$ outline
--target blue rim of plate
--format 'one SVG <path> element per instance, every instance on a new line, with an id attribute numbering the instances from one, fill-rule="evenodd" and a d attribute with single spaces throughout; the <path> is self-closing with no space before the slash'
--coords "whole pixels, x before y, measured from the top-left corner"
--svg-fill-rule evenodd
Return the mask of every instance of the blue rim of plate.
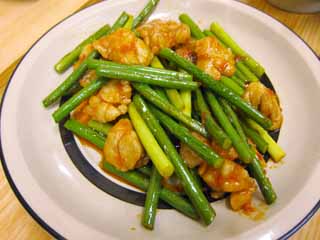
<path id="1" fill-rule="evenodd" d="M 8 89 L 12 79 L 14 76 L 21 63 L 36 44 L 52 30 L 71 17 L 80 13 L 83 11 L 100 4 L 104 3 L 104 1 L 95 3 L 68 16 L 60 21 L 49 29 L 36 41 L 32 45 L 24 55 L 19 62 L 11 75 L 4 92 L 1 100 L 0 107 L 0 158 L 3 169 L 8 182 L 11 188 L 19 201 L 28 213 L 32 216 L 34 220 L 56 239 L 62 240 L 66 239 L 66 238 L 49 226 L 30 206 L 23 197 L 16 186 L 10 174 L 8 167 L 7 167 L 5 158 L 3 154 L 1 132 L 2 134 L 1 125 L 2 113 L 3 103 Z M 304 226 L 317 211 L 320 207 L 320 199 L 316 204 L 301 221 L 298 222 L 294 227 L 277 239 L 278 240 L 286 240 L 299 230 L 303 226 Z M 303 39 L 287 26 L 270 15 L 256 8 L 241 2 L 237 2 L 248 7 L 253 11 L 257 11 L 272 19 L 276 21 L 293 33 L 296 36 L 307 46 L 318 59 L 320 62 L 320 57 L 318 57 L 315 51 L 308 45 L 304 39 Z"/>

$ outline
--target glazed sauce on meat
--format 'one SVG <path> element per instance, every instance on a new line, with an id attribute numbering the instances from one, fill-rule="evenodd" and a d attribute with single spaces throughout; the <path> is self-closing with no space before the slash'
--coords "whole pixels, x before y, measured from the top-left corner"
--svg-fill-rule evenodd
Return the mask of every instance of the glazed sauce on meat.
<path id="1" fill-rule="evenodd" d="M 109 172 L 105 169 L 103 167 L 103 151 L 99 148 L 85 139 L 81 138 L 82 137 L 77 136 L 78 139 L 83 146 L 88 147 L 95 150 L 100 156 L 101 158 L 101 162 L 100 160 L 99 166 L 104 172 L 113 178 L 118 180 L 119 181 L 128 185 L 135 189 L 142 191 L 143 191 L 120 177 L 114 174 Z"/>

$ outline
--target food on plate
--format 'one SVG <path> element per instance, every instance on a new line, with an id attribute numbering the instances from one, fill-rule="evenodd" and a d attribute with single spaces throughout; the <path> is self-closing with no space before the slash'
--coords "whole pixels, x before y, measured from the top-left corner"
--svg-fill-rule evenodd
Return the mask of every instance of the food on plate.
<path id="1" fill-rule="evenodd" d="M 268 133 L 280 129 L 283 119 L 280 103 L 275 91 L 267 87 L 259 80 L 266 70 L 233 40 L 218 23 L 211 24 L 210 29 L 202 31 L 189 15 L 181 13 L 179 21 L 158 19 L 147 22 L 147 18 L 157 5 L 158 0 L 151 0 L 135 19 L 124 11 L 111 27 L 107 24 L 90 36 L 60 60 L 55 66 L 56 72 L 61 73 L 73 64 L 73 72 L 43 100 L 43 106 L 48 107 L 66 95 L 66 101 L 52 114 L 56 123 L 68 118 L 64 127 L 94 145 L 103 152 L 102 166 L 104 170 L 121 178 L 142 190 L 147 191 L 142 223 L 148 229 L 154 229 L 159 198 L 190 218 L 200 220 L 206 225 L 212 224 L 216 214 L 207 195 L 217 199 L 227 195 L 230 208 L 235 211 L 254 210 L 253 195 L 259 189 L 267 204 L 273 204 L 277 197 L 267 173 L 263 154 L 268 152 L 274 161 L 280 161 L 286 154 Z"/>

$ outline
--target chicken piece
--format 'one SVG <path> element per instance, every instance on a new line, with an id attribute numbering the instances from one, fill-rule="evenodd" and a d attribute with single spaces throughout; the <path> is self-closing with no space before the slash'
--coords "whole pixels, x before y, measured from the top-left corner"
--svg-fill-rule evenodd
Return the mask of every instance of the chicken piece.
<path id="1" fill-rule="evenodd" d="M 282 114 L 277 95 L 270 89 L 264 86 L 262 83 L 258 82 L 251 82 L 247 87 L 243 96 L 243 98 L 247 101 L 254 107 L 260 111 L 263 115 L 271 119 L 272 123 L 270 130 L 274 130 L 280 128 L 283 120 L 283 118 Z"/>
<path id="2" fill-rule="evenodd" d="M 94 49 L 92 45 L 93 44 L 86 44 L 88 45 L 84 46 L 79 56 L 78 61 L 74 63 L 73 68 L 76 69 L 80 66 L 80 65 L 91 53 Z"/>
<path id="3" fill-rule="evenodd" d="M 81 110 L 88 115 L 93 119 L 102 123 L 109 122 L 115 120 L 119 116 L 126 113 L 128 109 L 127 105 L 131 102 L 132 89 L 128 81 L 120 80 L 110 80 L 106 85 L 102 87 L 100 91 L 95 95 L 90 97 L 87 105 Z"/>
<path id="4" fill-rule="evenodd" d="M 153 57 L 153 55 L 148 46 L 131 31 L 125 28 L 120 28 L 114 32 L 93 42 L 93 46 L 105 59 L 113 61 L 119 63 L 126 64 L 149 65 Z"/>
<path id="5" fill-rule="evenodd" d="M 232 161 L 226 159 L 223 164 L 222 168 L 217 169 L 210 166 L 204 162 L 198 169 L 199 174 L 203 179 L 214 191 L 223 192 L 237 192 L 241 191 L 246 190 L 254 186 L 254 181 L 249 175 L 247 171 L 240 165 Z"/>
<path id="6" fill-rule="evenodd" d="M 203 70 L 217 80 L 220 79 L 221 75 L 230 76 L 234 75 L 235 69 L 235 60 L 233 55 L 230 49 L 227 49 L 221 45 L 215 37 L 209 36 L 199 40 L 195 42 L 195 51 L 197 55 L 197 66 Z"/>
<path id="7" fill-rule="evenodd" d="M 252 199 L 252 195 L 255 191 L 255 189 L 254 187 L 243 191 L 237 192 L 232 192 L 230 196 L 230 205 L 232 209 L 236 211 L 240 210 L 244 208 L 248 205 L 251 205 Z"/>
<path id="8" fill-rule="evenodd" d="M 81 78 L 79 81 L 80 85 L 80 86 L 85 87 L 89 84 L 94 80 L 98 77 L 97 76 L 95 70 L 88 70 Z"/>
<path id="9" fill-rule="evenodd" d="M 195 47 L 195 42 L 197 41 L 191 40 L 185 44 L 176 49 L 176 53 L 182 57 L 186 59 L 194 64 L 196 64 L 197 60 L 197 55 L 194 49 Z"/>
<path id="10" fill-rule="evenodd" d="M 141 158 L 142 159 L 144 156 L 144 150 L 135 131 L 134 130 L 130 120 L 126 119 L 121 119 L 111 128 L 108 134 L 104 147 L 104 157 L 105 161 L 106 161 L 114 166 L 119 170 L 125 172 L 134 169 Z"/>
<path id="11" fill-rule="evenodd" d="M 228 150 L 226 150 L 224 149 L 213 140 L 211 143 L 211 146 L 214 151 L 223 158 L 226 159 L 233 161 L 234 160 L 238 158 L 238 154 L 234 147 L 232 147 Z"/>
<path id="12" fill-rule="evenodd" d="M 180 154 L 183 160 L 185 161 L 189 168 L 193 168 L 201 164 L 204 160 L 196 153 L 188 147 L 189 146 L 181 142 L 180 153 Z M 209 141 L 205 138 L 199 134 L 195 132 L 192 132 L 192 135 L 202 142 L 208 146 L 209 146 Z"/>
<path id="13" fill-rule="evenodd" d="M 80 122 L 81 123 L 86 125 L 89 120 L 90 120 L 90 116 L 82 110 L 88 105 L 88 101 L 86 100 L 84 101 L 79 105 L 76 108 L 73 112 L 72 114 L 72 118 Z"/>
<path id="14" fill-rule="evenodd" d="M 171 48 L 185 43 L 189 40 L 191 36 L 189 27 L 187 25 L 173 21 L 163 21 L 157 19 L 142 25 L 137 30 L 140 34 L 141 37 L 144 41 L 150 48 L 153 53 L 156 54 L 163 48 Z"/>

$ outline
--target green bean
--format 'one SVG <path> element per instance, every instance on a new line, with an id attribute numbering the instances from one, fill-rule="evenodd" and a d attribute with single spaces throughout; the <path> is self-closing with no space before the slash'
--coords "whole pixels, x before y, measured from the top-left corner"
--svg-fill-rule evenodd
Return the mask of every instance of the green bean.
<path id="1" fill-rule="evenodd" d="M 180 95 L 178 91 L 179 90 L 173 89 L 166 89 L 166 94 L 171 103 L 179 109 L 181 110 L 184 108 L 184 104 Z M 162 64 L 158 58 L 158 57 L 155 56 L 152 61 L 151 64 L 152 67 L 157 68 L 164 69 L 163 65 Z"/>
<path id="2" fill-rule="evenodd" d="M 257 147 L 257 148 L 262 154 L 266 153 L 266 152 L 268 148 L 268 143 L 260 136 L 258 132 L 257 132 L 253 129 L 248 126 L 245 122 L 241 122 L 242 129 L 243 129 L 248 138 L 250 138 L 254 143 Z"/>
<path id="3" fill-rule="evenodd" d="M 228 35 L 218 23 L 212 23 L 211 26 L 211 31 L 223 42 L 229 47 L 230 47 L 235 54 L 240 56 L 245 59 L 244 60 L 245 63 L 250 69 L 254 74 L 260 78 L 264 73 L 265 72 L 264 68 L 247 53 Z"/>
<path id="4" fill-rule="evenodd" d="M 137 83 L 133 84 L 134 89 L 147 99 L 150 102 L 168 114 L 184 124 L 184 125 L 206 137 L 208 135 L 206 130 L 201 124 L 201 123 L 191 118 L 186 115 L 181 111 L 166 101 L 162 98 L 151 88 L 148 85 L 144 84 L 135 84 Z"/>
<path id="5" fill-rule="evenodd" d="M 152 74 L 143 74 L 129 70 L 124 70 L 120 71 L 116 69 L 116 70 L 109 68 L 97 68 L 95 73 L 99 76 L 115 79 L 119 79 L 126 80 L 132 82 L 144 83 L 159 86 L 166 88 L 185 89 L 196 89 L 198 85 L 197 83 L 193 82 L 185 82 L 168 79 L 161 76 L 159 76 Z"/>
<path id="6" fill-rule="evenodd" d="M 102 133 L 106 136 L 113 125 L 109 123 L 102 123 L 94 120 L 90 120 L 88 123 L 88 126 L 97 131 Z"/>
<path id="7" fill-rule="evenodd" d="M 174 167 L 161 148 L 150 130 L 145 122 L 136 109 L 135 105 L 132 102 L 129 106 L 129 115 L 133 125 L 145 150 L 155 166 L 158 170 L 161 175 L 166 178 L 170 177 L 174 171 Z"/>
<path id="8" fill-rule="evenodd" d="M 192 75 L 189 74 L 184 72 L 180 72 L 164 69 L 152 67 L 148 67 L 137 65 L 131 65 L 121 64 L 109 61 L 91 59 L 87 61 L 88 66 L 90 69 L 105 68 L 111 68 L 115 70 L 118 69 L 119 71 L 124 70 L 129 70 L 135 72 L 137 72 L 143 74 L 152 74 L 174 80 L 187 81 L 192 81 Z"/>
<path id="9" fill-rule="evenodd" d="M 176 149 L 165 132 L 149 109 L 149 107 L 144 101 L 141 96 L 135 95 L 133 98 L 133 102 L 142 116 L 157 140 L 170 159 L 175 168 L 175 172 L 181 181 L 185 191 L 194 206 L 206 225 L 209 225 L 213 220 L 215 216 L 215 213 L 208 201 L 190 173 L 188 168 L 181 158 Z"/>
<path id="10" fill-rule="evenodd" d="M 234 74 L 234 76 L 239 77 L 237 78 L 241 79 L 242 82 L 247 83 L 249 81 L 246 76 L 247 75 L 245 75 L 241 72 L 239 68 L 237 68 Z"/>
<path id="11" fill-rule="evenodd" d="M 82 51 L 83 47 L 97 39 L 98 39 L 105 35 L 109 33 L 110 29 L 110 26 L 107 24 L 102 27 L 96 32 L 88 37 L 88 38 L 81 42 L 78 46 L 68 53 L 58 61 L 55 65 L 55 69 L 58 73 L 62 73 L 63 72 L 68 68 L 77 60 L 79 56 Z"/>
<path id="12" fill-rule="evenodd" d="M 125 24 L 129 18 L 129 16 L 126 12 L 122 12 L 122 13 L 119 17 L 115 22 L 111 28 L 107 25 L 106 25 L 100 29 L 98 31 L 82 42 L 73 50 L 64 56 L 55 66 L 55 70 L 60 73 L 64 72 L 64 71 L 72 65 L 78 58 L 82 51 L 83 47 L 89 44 L 105 35 L 107 35 L 118 29 L 125 25 Z"/>
<path id="13" fill-rule="evenodd" d="M 244 81 L 238 77 L 234 75 L 230 77 L 234 82 L 236 82 L 243 90 L 245 87 L 245 81 Z"/>
<path id="14" fill-rule="evenodd" d="M 275 202 L 277 198 L 277 196 L 274 190 L 270 181 L 267 176 L 266 176 L 259 160 L 256 155 L 255 156 L 252 161 L 248 166 L 251 173 L 256 180 L 259 186 L 259 188 L 262 193 L 267 204 L 271 204 Z"/>
<path id="15" fill-rule="evenodd" d="M 167 129 L 176 137 L 182 142 L 189 146 L 192 150 L 196 152 L 203 160 L 207 161 L 208 164 L 216 168 L 220 168 L 221 167 L 223 163 L 223 159 L 210 148 L 195 137 L 194 137 L 188 129 L 180 125 L 165 114 L 154 107 L 153 106 L 149 106 L 150 109 L 154 116 L 160 121 L 163 126 Z"/>
<path id="16" fill-rule="evenodd" d="M 106 82 L 106 78 L 98 78 L 82 89 L 74 95 L 58 108 L 52 115 L 56 123 L 62 120 L 83 101 L 88 98 L 101 88 Z"/>
<path id="17" fill-rule="evenodd" d="M 247 77 L 245 78 L 251 82 L 259 81 L 259 80 L 256 75 L 253 74 L 242 61 L 239 61 L 236 63 L 237 69 L 238 69 Z"/>
<path id="18" fill-rule="evenodd" d="M 203 34 L 206 36 L 214 36 L 214 35 L 210 30 L 206 29 L 203 31 Z"/>
<path id="19" fill-rule="evenodd" d="M 232 108 L 229 104 L 225 99 L 218 99 L 221 101 L 219 101 L 226 115 L 228 116 L 229 120 L 232 124 L 238 133 L 242 140 L 242 141 L 246 143 L 247 142 L 247 138 L 241 126 L 237 116 L 235 112 L 234 112 Z"/>
<path id="20" fill-rule="evenodd" d="M 179 195 L 164 188 L 162 188 L 160 192 L 160 198 L 179 211 L 189 217 L 193 219 L 198 219 L 198 215 L 193 207 L 188 201 L 181 197 Z M 148 189 L 149 179 L 142 174 L 135 171 L 122 172 L 107 162 L 103 160 L 103 168 L 111 173 L 116 175 L 124 179 L 135 186 L 145 191 Z M 66 128 L 92 143 L 96 145 L 98 148 L 103 149 L 105 140 L 101 135 L 97 133 L 93 130 L 78 122 L 74 120 L 68 120 L 65 124 L 69 128 Z"/>
<path id="21" fill-rule="evenodd" d="M 122 27 L 128 29 L 130 30 L 132 26 L 134 18 L 132 15 L 129 15 L 129 17 L 124 26 Z"/>
<path id="22" fill-rule="evenodd" d="M 88 68 L 87 66 L 86 59 L 85 61 L 81 63 L 79 67 L 72 72 L 66 79 L 65 81 L 64 81 L 46 97 L 42 102 L 45 108 L 49 106 L 55 102 L 69 90 L 70 90 L 82 75 L 86 72 Z M 97 57 L 99 55 L 97 51 L 93 51 L 88 57 L 88 59 L 92 59 Z"/>
<path id="23" fill-rule="evenodd" d="M 171 191 L 164 188 L 162 188 L 159 197 L 173 207 L 182 213 L 189 217 L 193 219 L 198 219 L 198 216 L 195 210 L 191 204 L 186 200 L 177 194 Z M 118 176 L 124 179 L 135 186 L 145 191 L 148 189 L 149 183 L 149 179 L 141 173 L 134 171 L 123 172 L 117 169 L 106 161 L 104 161 L 103 164 L 104 169 L 105 169 L 109 172 Z"/>
<path id="24" fill-rule="evenodd" d="M 242 96 L 244 92 L 244 89 L 239 86 L 232 78 L 224 77 L 226 76 L 221 76 L 220 81 L 226 86 L 240 96 Z"/>
<path id="25" fill-rule="evenodd" d="M 152 13 L 159 1 L 160 0 L 149 0 L 149 1 L 142 11 L 138 14 L 138 15 L 134 20 L 132 25 L 132 29 L 133 29 L 137 28 L 140 24 L 146 20 L 148 16 Z"/>
<path id="26" fill-rule="evenodd" d="M 239 108 L 244 112 L 251 118 L 259 123 L 264 127 L 267 128 L 271 127 L 272 123 L 270 119 L 267 118 L 257 110 L 254 108 L 239 96 L 218 81 L 214 81 L 211 76 L 207 74 L 190 62 L 177 54 L 170 49 L 166 48 L 160 51 L 160 56 L 172 61 L 177 65 L 193 75 L 200 81 L 204 83 L 204 84 L 218 95 L 226 99 Z"/>
<path id="27" fill-rule="evenodd" d="M 215 96 L 209 91 L 207 91 L 206 94 L 207 99 L 213 113 L 216 117 L 224 130 L 228 135 L 231 140 L 233 145 L 237 151 L 241 160 L 246 163 L 252 162 L 253 156 L 249 147 L 246 142 L 244 142 L 232 125 Z"/>
<path id="28" fill-rule="evenodd" d="M 161 187 L 161 176 L 158 172 L 156 167 L 154 166 L 153 165 L 152 172 L 149 184 L 146 197 L 144 211 L 142 220 L 142 224 L 145 228 L 153 230 L 154 226 L 154 225 L 156 214 L 159 198 Z"/>
<path id="29" fill-rule="evenodd" d="M 73 132 L 79 136 L 85 139 L 94 144 L 98 147 L 102 149 L 104 148 L 105 140 L 105 138 L 91 128 L 84 125 L 75 120 L 71 119 L 68 119 L 64 125 L 65 128 Z"/>
<path id="30" fill-rule="evenodd" d="M 109 33 L 107 34 L 109 34 L 119 29 L 120 28 L 124 27 L 128 20 L 129 20 L 130 16 L 131 15 L 128 15 L 124 10 L 114 23 L 111 28 Z"/>
<path id="31" fill-rule="evenodd" d="M 153 92 L 156 92 L 162 99 L 168 103 L 170 103 L 168 98 L 164 90 L 164 88 L 154 86 L 152 89 L 155 91 Z"/>
<path id="32" fill-rule="evenodd" d="M 152 169 L 148 166 L 144 166 L 137 168 L 137 170 L 145 175 L 150 177 L 151 175 Z"/>
<path id="33" fill-rule="evenodd" d="M 200 39 L 205 37 L 205 35 L 198 26 L 187 14 L 184 13 L 179 16 L 179 20 L 183 23 L 189 26 L 191 33 L 192 36 L 197 39 Z"/>
<path id="34" fill-rule="evenodd" d="M 266 177 L 263 169 L 255 151 L 255 149 L 251 148 L 250 150 L 253 156 L 252 160 L 248 165 L 250 171 L 253 176 L 256 180 L 267 204 L 269 204 L 273 203 L 276 199 L 276 195 L 274 191 L 271 183 L 267 177 Z M 243 142 L 248 146 L 247 139 L 243 129 L 237 116 L 231 107 L 225 100 L 221 99 L 222 106 L 223 106 L 225 111 L 229 116 L 232 120 L 231 121 L 234 126 L 236 129 Z"/>
<path id="35" fill-rule="evenodd" d="M 210 136 L 224 149 L 228 149 L 231 147 L 232 143 L 230 139 L 220 127 L 213 118 L 207 105 L 203 97 L 202 93 L 200 89 L 197 89 L 195 92 L 196 100 L 195 98 L 195 103 L 196 103 L 203 122 Z"/>
<path id="36" fill-rule="evenodd" d="M 286 154 L 284 151 L 274 140 L 268 133 L 265 129 L 264 129 L 258 124 L 252 120 L 251 119 L 247 119 L 247 121 L 248 125 L 258 132 L 263 139 L 268 143 L 268 151 L 272 159 L 277 162 L 281 160 Z"/>

